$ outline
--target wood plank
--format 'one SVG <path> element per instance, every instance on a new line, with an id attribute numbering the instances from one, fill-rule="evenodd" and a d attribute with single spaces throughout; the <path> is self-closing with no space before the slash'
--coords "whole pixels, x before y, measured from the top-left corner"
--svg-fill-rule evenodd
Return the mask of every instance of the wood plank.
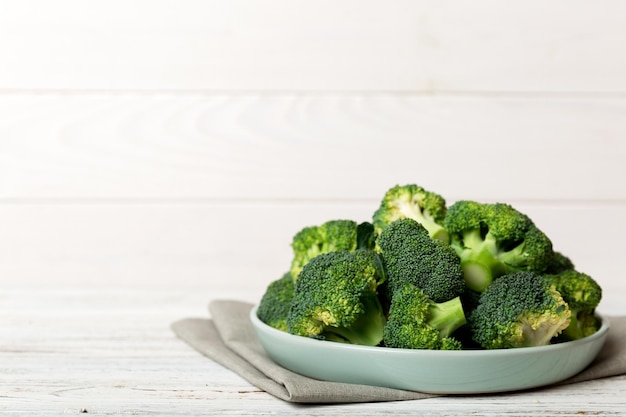
<path id="1" fill-rule="evenodd" d="M 408 0 L 315 1 L 303 0 L 184 0 L 90 1 L 89 5 L 78 0 L 62 0 L 52 3 L 42 0 L 27 0 L 18 2 L 4 2 L 0 16 L 0 89 L 91 90 L 120 90 L 321 91 L 442 91 L 625 92 L 626 4 L 618 0 L 594 2 L 558 0 L 553 2 L 480 0 L 464 4 L 452 1 Z"/>
<path id="2" fill-rule="evenodd" d="M 7 199 L 119 199 L 176 199 L 375 200 L 394 184 L 416 182 L 451 199 L 582 200 L 626 200 L 626 190 L 620 183 L 626 176 L 626 99 L 564 97 L 541 99 L 518 96 L 435 96 L 380 94 L 209 94 L 42 94 L 0 94 L 0 197 Z"/>
<path id="3" fill-rule="evenodd" d="M 293 235 L 303 227 L 332 219 L 345 218 L 361 221 L 368 220 L 377 206 L 377 201 L 359 203 L 309 202 L 278 203 L 124 204 L 0 204 L 0 283 L 3 288 L 80 289 L 149 289 L 191 291 L 206 293 L 213 291 L 229 292 L 235 299 L 247 294 L 249 301 L 258 301 L 269 283 L 288 270 L 292 255 L 290 245 Z M 621 233 L 613 231 L 626 230 L 626 205 L 572 204 L 540 204 L 517 202 L 515 206 L 535 219 L 538 226 L 550 236 L 556 249 L 568 255 L 580 270 L 594 276 L 605 289 L 601 310 L 608 313 L 623 310 L 626 269 L 618 260 L 621 255 Z"/>
<path id="4" fill-rule="evenodd" d="M 197 306 L 212 298 L 222 298 L 228 294 L 213 292 L 202 294 L 177 290 L 162 291 L 148 290 L 71 291 L 30 288 L 26 290 L 2 291 L 0 297 L 0 368 L 6 377 L 0 379 L 0 412 L 15 416 L 35 416 L 55 414 L 69 414 L 177 416 L 202 415 L 263 415 L 274 414 L 304 416 L 320 413 L 342 416 L 366 416 L 413 415 L 417 412 L 435 416 L 534 416 L 621 415 L 626 404 L 623 395 L 626 377 L 610 378 L 572 385 L 496 395 L 450 396 L 416 401 L 323 406 L 292 405 L 278 400 L 252 386 L 241 378 L 197 353 L 176 338 L 169 328 L 171 321 L 191 315 L 207 316 L 206 311 L 196 311 Z"/>

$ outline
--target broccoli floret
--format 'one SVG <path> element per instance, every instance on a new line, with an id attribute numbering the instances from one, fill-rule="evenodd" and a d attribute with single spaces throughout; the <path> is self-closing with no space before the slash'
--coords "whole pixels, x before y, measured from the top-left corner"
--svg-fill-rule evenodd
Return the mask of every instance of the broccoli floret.
<path id="1" fill-rule="evenodd" d="M 376 236 L 374 227 L 372 223 L 368 222 L 363 222 L 357 225 L 357 249 L 375 249 L 375 242 Z"/>
<path id="2" fill-rule="evenodd" d="M 355 251 L 335 251 L 319 255 L 304 266 L 295 285 L 294 299 L 287 318 L 288 332 L 297 335 L 339 342 L 372 346 L 378 345 L 382 341 L 383 331 L 386 319 L 383 309 L 378 297 L 377 289 L 384 279 L 381 262 L 377 253 L 371 250 L 359 249 Z"/>
<path id="3" fill-rule="evenodd" d="M 601 301 L 602 295 L 602 290 L 600 286 L 591 276 L 573 269 L 569 269 L 556 274 L 552 274 L 544 275 L 544 278 L 553 285 L 567 303 L 571 312 L 571 321 L 568 327 L 565 328 L 561 336 L 562 340 L 576 340 L 590 335 L 594 333 L 598 330 L 600 324 L 599 320 L 595 315 L 595 310 Z"/>
<path id="4" fill-rule="evenodd" d="M 445 220 L 445 225 L 451 236 L 450 244 L 460 258 L 466 283 L 470 289 L 480 292 L 484 291 L 493 280 L 502 275 L 520 271 L 544 272 L 548 267 L 554 255 L 551 241 L 532 221 L 529 217 L 507 204 L 501 203 L 488 204 L 464 200 L 455 203 L 448 209 Z"/>
<path id="5" fill-rule="evenodd" d="M 496 280 L 481 294 L 478 306 L 469 314 L 468 319 L 472 329 L 473 339 L 484 348 L 491 349 L 525 347 L 547 345 L 569 325 L 571 312 L 560 293 L 546 280 L 542 276 L 532 272 L 524 271 L 509 274 L 502 276 Z"/>
<path id="6" fill-rule="evenodd" d="M 447 243 L 449 239 L 448 234 L 443 224 L 447 208 L 445 200 L 442 196 L 414 184 L 396 185 L 387 191 L 382 200 L 379 207 L 375 212 L 373 216 L 373 223 L 377 236 L 381 233 L 383 229 L 396 220 L 407 218 L 415 220 L 424 226 L 431 237 Z"/>
<path id="7" fill-rule="evenodd" d="M 354 251 L 357 247 L 357 230 L 358 226 L 355 221 L 342 219 L 340 220 L 331 220 L 316 226 L 308 226 L 302 229 L 293 237 L 291 246 L 293 251 L 293 255 L 290 272 L 294 280 L 297 280 L 299 274 L 302 269 L 310 260 L 319 255 L 325 253 L 342 250 Z"/>
<path id="8" fill-rule="evenodd" d="M 386 271 L 388 283 L 388 296 L 392 297 L 394 292 L 402 288 L 408 283 L 415 285 L 426 293 L 434 302 L 445 302 L 460 295 L 466 290 L 460 261 L 454 250 L 444 243 L 430 238 L 427 231 L 423 225 L 413 219 L 405 218 L 390 223 L 378 237 L 377 241 Z"/>
<path id="9" fill-rule="evenodd" d="M 411 284 L 407 284 L 393 294 L 387 323 L 385 327 L 383 340 L 386 347 L 412 349 L 457 350 L 462 348 L 461 342 L 450 335 L 467 322 L 459 297 L 440 303 L 436 303 L 417 287 Z"/>
<path id="10" fill-rule="evenodd" d="M 575 269 L 575 266 L 570 258 L 558 251 L 554 251 L 553 255 L 545 271 L 546 274 L 557 274 L 564 271 L 571 270 Z"/>
<path id="11" fill-rule="evenodd" d="M 257 315 L 261 321 L 272 327 L 282 331 L 287 331 L 287 318 L 294 295 L 294 281 L 290 273 L 285 273 L 282 277 L 270 283 L 260 301 L 257 310 Z"/>

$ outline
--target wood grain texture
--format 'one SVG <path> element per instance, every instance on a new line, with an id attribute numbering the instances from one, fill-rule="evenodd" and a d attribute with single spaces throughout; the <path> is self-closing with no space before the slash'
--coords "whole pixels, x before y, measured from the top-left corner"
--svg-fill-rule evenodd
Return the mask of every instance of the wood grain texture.
<path id="1" fill-rule="evenodd" d="M 0 204 L 0 285 L 4 288 L 138 289 L 161 289 L 175 288 L 191 292 L 232 291 L 235 297 L 242 288 L 259 299 L 268 284 L 288 270 L 292 255 L 290 245 L 293 235 L 303 227 L 332 219 L 345 218 L 363 221 L 370 219 L 378 201 L 357 203 L 313 202 L 250 203 L 246 202 L 188 204 L 174 203 L 90 203 Z M 520 202 L 515 206 L 528 214 L 551 238 L 556 249 L 568 255 L 580 270 L 594 276 L 604 288 L 603 312 L 611 313 L 623 309 L 626 269 L 620 261 L 622 234 L 605 232 L 612 230 L 626 230 L 626 205 L 574 204 L 532 204 Z"/>
<path id="2" fill-rule="evenodd" d="M 229 94 L 225 95 L 125 94 L 0 94 L 0 197 L 7 199 L 41 198 L 96 199 L 133 198 L 323 200 L 376 199 L 395 183 L 416 182 L 451 199 L 592 200 L 626 201 L 626 189 L 619 185 L 626 176 L 626 99 L 613 99 L 446 96 L 342 94 Z"/>
<path id="3" fill-rule="evenodd" d="M 572 385 L 499 395 L 455 396 L 405 402 L 320 406 L 291 405 L 276 399 L 252 386 L 236 375 L 197 353 L 175 337 L 169 328 L 171 322 L 187 316 L 208 317 L 205 307 L 210 299 L 232 297 L 228 292 L 195 293 L 173 289 L 162 291 L 151 289 L 138 291 L 118 290 L 40 290 L 39 289 L 3 291 L 0 297 L 0 364 L 4 377 L 0 379 L 0 414 L 15 416 L 35 416 L 69 414 L 162 416 L 197 415 L 233 416 L 278 414 L 299 416 L 324 415 L 353 416 L 424 415 L 441 416 L 538 416 L 621 415 L 626 405 L 622 394 L 626 386 L 626 377 L 616 377 Z M 244 300 L 252 296 L 243 290 L 239 296 Z"/>
<path id="4" fill-rule="evenodd" d="M 618 0 L 594 2 L 561 0 L 552 2 L 479 0 L 469 3 L 423 0 L 362 1 L 300 0 L 184 0 L 115 0 L 82 2 L 78 0 L 27 0 L 18 2 L 2 1 L 0 20 L 0 90 L 88 90 L 351 91 L 450 91 L 625 92 L 626 4 Z"/>

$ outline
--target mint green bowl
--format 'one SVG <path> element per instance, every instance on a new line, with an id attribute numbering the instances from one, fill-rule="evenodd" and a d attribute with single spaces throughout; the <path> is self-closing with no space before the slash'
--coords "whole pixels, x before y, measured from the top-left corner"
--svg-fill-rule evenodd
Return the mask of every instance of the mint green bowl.
<path id="1" fill-rule="evenodd" d="M 513 349 L 446 351 L 401 349 L 353 345 L 313 339 L 289 334 L 275 329 L 258 320 L 255 307 L 251 310 L 250 319 L 262 346 L 273 361 L 294 372 L 320 380 L 377 386 L 442 394 L 461 394 L 502 392 L 526 389 L 547 385 L 562 381 L 580 372 L 590 364 L 600 351 L 606 339 L 610 323 L 603 317 L 601 327 L 595 334 L 579 340 L 545 346 Z"/>

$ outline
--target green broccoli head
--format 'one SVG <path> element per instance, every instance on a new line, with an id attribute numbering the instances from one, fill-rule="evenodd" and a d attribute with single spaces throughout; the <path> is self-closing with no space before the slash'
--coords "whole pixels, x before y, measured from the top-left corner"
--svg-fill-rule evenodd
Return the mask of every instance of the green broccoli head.
<path id="1" fill-rule="evenodd" d="M 381 342 L 386 318 L 378 296 L 378 288 L 384 280 L 384 275 L 378 254 L 371 250 L 359 249 L 355 251 L 336 251 L 318 255 L 304 266 L 295 285 L 294 298 L 287 318 L 288 332 L 296 335 L 347 343 L 374 346 Z"/>
<path id="2" fill-rule="evenodd" d="M 602 295 L 602 290 L 600 286 L 591 276 L 573 269 L 568 269 L 555 274 L 548 274 L 543 276 L 549 283 L 553 285 L 567 303 L 571 312 L 571 321 L 568 327 L 563 331 L 562 336 L 563 340 L 576 340 L 590 335 L 594 333 L 598 330 L 600 323 L 599 319 L 595 316 L 595 310 L 601 301 Z"/>
<path id="3" fill-rule="evenodd" d="M 405 218 L 390 223 L 381 233 L 377 239 L 387 276 L 389 296 L 409 283 L 414 285 L 421 289 L 435 302 L 445 302 L 460 295 L 466 290 L 460 261 L 454 250 L 446 244 L 431 238 L 423 225 L 413 219 Z"/>
<path id="4" fill-rule="evenodd" d="M 387 191 L 382 200 L 379 207 L 375 212 L 373 216 L 373 224 L 377 235 L 381 233 L 383 229 L 396 220 L 407 218 L 415 220 L 424 226 L 431 237 L 447 243 L 449 239 L 448 234 L 443 224 L 447 208 L 445 200 L 442 196 L 414 184 L 396 185 Z"/>
<path id="5" fill-rule="evenodd" d="M 451 334 L 467 322 L 459 297 L 440 303 L 436 303 L 417 287 L 411 284 L 407 284 L 393 294 L 387 323 L 385 327 L 383 339 L 385 346 L 394 348 L 417 349 L 450 350 L 458 350 L 462 348 L 461 342 L 454 338 Z"/>
<path id="6" fill-rule="evenodd" d="M 545 271 L 546 274 L 557 274 L 561 272 L 575 269 L 575 266 L 570 258 L 558 251 L 554 251 L 550 261 Z"/>
<path id="7" fill-rule="evenodd" d="M 500 203 L 488 204 L 464 200 L 455 203 L 448 209 L 445 220 L 445 225 L 451 236 L 451 246 L 460 258 L 466 283 L 470 289 L 480 292 L 484 291 L 494 279 L 502 275 L 520 271 L 544 272 L 552 261 L 554 254 L 551 241 L 532 221 L 529 217 L 507 204 Z"/>
<path id="8" fill-rule="evenodd" d="M 509 274 L 502 276 L 496 280 L 481 294 L 478 305 L 469 315 L 468 320 L 470 324 L 474 341 L 484 348 L 491 349 L 525 347 L 547 345 L 569 325 L 571 313 L 561 294 L 546 280 L 540 275 L 526 271 Z"/>
<path id="9" fill-rule="evenodd" d="M 270 326 L 285 332 L 287 331 L 287 318 L 294 295 L 294 281 L 290 273 L 285 273 L 281 278 L 271 282 L 268 286 L 258 305 L 257 314 L 260 320 Z"/>
<path id="10" fill-rule="evenodd" d="M 309 226 L 302 229 L 293 237 L 291 247 L 292 245 L 293 255 L 290 272 L 294 280 L 297 280 L 299 274 L 302 269 L 310 260 L 319 255 L 325 253 L 342 250 L 354 251 L 357 247 L 357 230 L 358 226 L 355 221 L 341 219 L 339 220 L 331 220 L 316 226 Z"/>

